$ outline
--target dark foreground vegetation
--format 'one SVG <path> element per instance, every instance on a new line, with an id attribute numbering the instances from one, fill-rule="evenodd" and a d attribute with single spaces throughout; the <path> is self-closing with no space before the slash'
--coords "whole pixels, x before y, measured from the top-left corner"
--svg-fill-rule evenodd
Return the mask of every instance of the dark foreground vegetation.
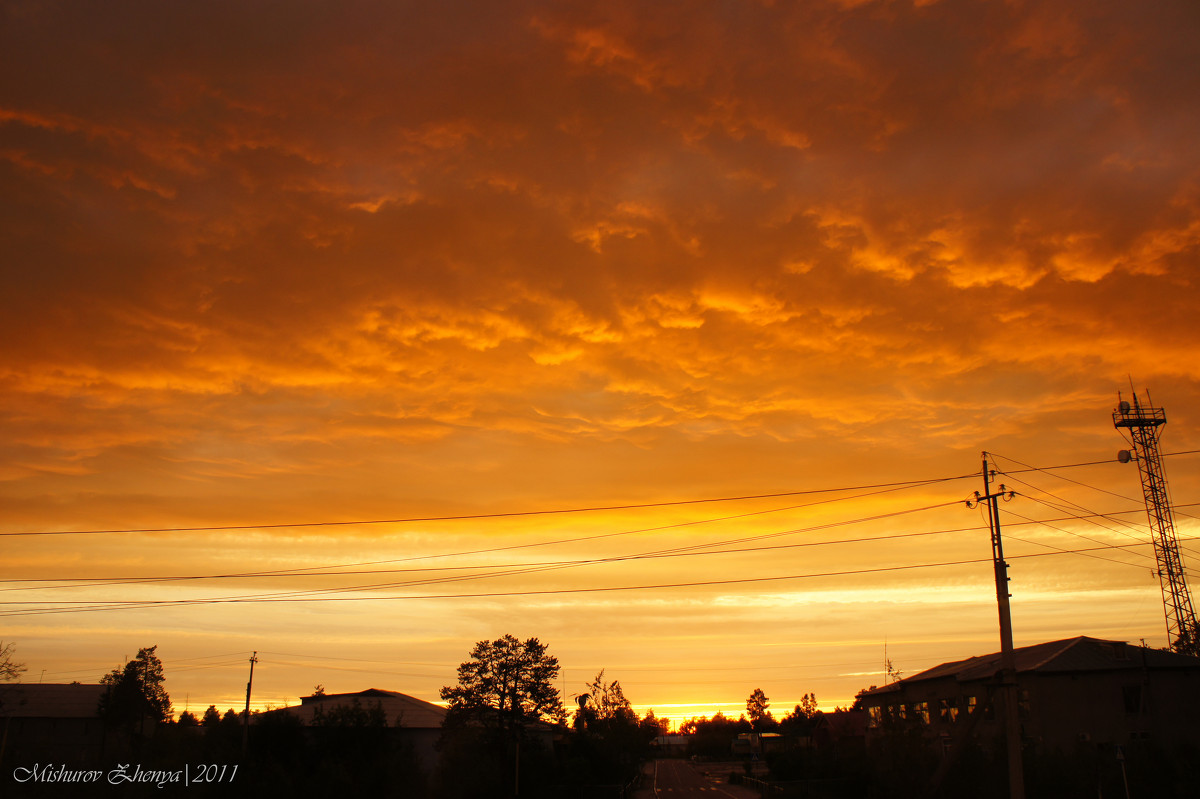
<path id="1" fill-rule="evenodd" d="M 665 738 L 666 725 L 651 712 L 639 718 L 618 683 L 601 672 L 574 697 L 570 714 L 556 688 L 558 663 L 538 640 L 508 637 L 478 643 L 458 670 L 458 684 L 441 689 L 447 708 L 445 721 L 421 739 L 399 719 L 389 719 L 381 706 L 355 701 L 313 714 L 308 724 L 285 709 L 254 714 L 248 726 L 242 714 L 210 708 L 198 718 L 187 712 L 172 720 L 161 664 L 151 647 L 106 677 L 97 717 L 103 726 L 98 746 L 74 762 L 60 754 L 40 756 L 38 763 L 4 761 L 0 797 L 180 796 L 237 798 L 266 796 L 431 799 L 627 799 L 647 760 L 668 755 L 730 764 L 729 780 L 765 790 L 776 799 L 923 799 L 927 797 L 1004 799 L 1008 794 L 1003 741 L 973 741 L 963 744 L 948 769 L 941 748 L 922 725 L 897 716 L 868 731 L 865 711 L 821 712 L 811 694 L 780 720 L 774 719 L 764 692 L 754 689 L 743 716 L 694 719 L 681 726 L 682 737 Z M 1081 741 L 1068 751 L 1027 745 L 1024 755 L 1026 794 L 1029 799 L 1087 799 L 1122 796 L 1185 799 L 1200 796 L 1200 753 L 1195 746 L 1167 746 L 1147 738 L 1119 747 Z M 14 768 L 42 767 L 41 779 L 19 780 Z M 78 777 L 87 769 L 95 770 L 89 782 Z M 131 779 L 111 779 L 116 769 Z"/>
<path id="2" fill-rule="evenodd" d="M 490 797 L 616 797 L 635 780 L 664 726 L 651 713 L 639 719 L 616 680 L 609 681 L 602 671 L 575 696 L 575 710 L 569 716 L 555 687 L 559 663 L 536 638 L 523 641 L 509 637 L 478 643 L 458 671 L 458 684 L 441 690 L 449 708 L 440 730 L 409 730 L 401 718 L 389 719 L 381 706 L 356 701 L 314 714 L 307 725 L 285 709 L 253 714 L 247 726 L 244 715 L 211 707 L 199 718 L 187 712 L 172 720 L 162 664 L 151 647 L 107 677 L 98 715 L 102 730 L 97 744 L 67 763 L 48 740 L 44 753 L 22 755 L 20 777 L 5 773 L 0 796 L 28 797 L 159 796 L 173 792 L 190 797 L 309 797 L 364 796 L 373 799 L 486 799 Z M 122 768 L 115 786 L 109 777 Z"/>
<path id="3" fill-rule="evenodd" d="M 1008 799 L 1007 763 L 1003 740 L 966 743 L 949 769 L 941 775 L 942 755 L 930 740 L 913 731 L 889 730 L 868 741 L 811 741 L 764 756 L 769 770 L 764 780 L 774 786 L 771 796 L 780 799 L 924 799 L 931 797 L 985 799 Z M 1094 799 L 1098 797 L 1154 797 L 1158 799 L 1186 799 L 1200 795 L 1200 750 L 1191 745 L 1167 746 L 1143 739 L 1122 747 L 1082 743 L 1068 751 L 1043 749 L 1028 743 L 1023 752 L 1026 796 L 1030 799 Z"/>

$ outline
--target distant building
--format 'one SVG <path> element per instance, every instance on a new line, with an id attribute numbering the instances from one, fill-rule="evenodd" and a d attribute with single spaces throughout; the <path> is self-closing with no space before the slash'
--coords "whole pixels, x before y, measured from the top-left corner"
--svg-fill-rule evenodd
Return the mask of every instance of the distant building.
<path id="1" fill-rule="evenodd" d="M 1081 637 L 1016 648 L 1015 653 L 1022 737 L 1039 745 L 1067 750 L 1080 743 L 1121 744 L 1145 738 L 1168 745 L 1186 742 L 1200 745 L 1200 658 L 1113 641 Z M 970 721 L 972 737 L 985 744 L 1004 735 L 1002 715 L 990 700 L 999 682 L 1001 654 L 995 653 L 940 665 L 892 684 L 860 692 L 859 705 L 869 712 L 869 735 L 877 735 L 892 721 L 924 726 L 931 738 L 948 746 Z"/>
<path id="2" fill-rule="evenodd" d="M 663 734 L 655 737 L 652 746 L 657 757 L 684 757 L 691 736 L 676 734 Z"/>
<path id="3" fill-rule="evenodd" d="M 863 750 L 870 717 L 866 711 L 837 709 L 833 711 L 818 714 L 814 720 L 810 737 L 813 746 L 819 749 L 832 748 L 841 748 L 847 751 L 858 751 Z"/>
<path id="4" fill-rule="evenodd" d="M 96 684 L 37 684 L 11 683 L 0 685 L 0 764 L 20 763 L 51 760 L 76 764 L 94 763 L 103 755 L 105 742 L 105 727 L 98 713 L 100 699 L 107 687 Z"/>
<path id="5" fill-rule="evenodd" d="M 352 708 L 355 704 L 367 711 L 378 706 L 382 711 L 387 727 L 397 729 L 399 739 L 410 745 L 424 768 L 430 769 L 437 761 L 436 744 L 441 734 L 441 728 L 447 712 L 445 708 L 405 694 L 381 689 L 368 689 L 355 693 L 321 694 L 301 697 L 301 705 L 282 708 L 270 712 L 291 714 L 306 726 L 317 726 L 323 716 L 327 717 L 339 708 Z"/>
<path id="6" fill-rule="evenodd" d="M 789 740 L 779 733 L 769 732 L 760 733 L 752 732 L 738 734 L 731 744 L 731 751 L 735 756 L 746 758 L 761 759 L 771 752 L 783 751 L 787 746 Z"/>

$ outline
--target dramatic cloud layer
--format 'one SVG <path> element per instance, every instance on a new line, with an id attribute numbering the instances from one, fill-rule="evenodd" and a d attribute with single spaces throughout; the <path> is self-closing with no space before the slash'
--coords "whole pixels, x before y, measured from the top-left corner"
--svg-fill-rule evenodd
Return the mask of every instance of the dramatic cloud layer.
<path id="1" fill-rule="evenodd" d="M 629 504 L 877 484 L 972 473 L 984 448 L 1039 466 L 1108 459 L 1121 444 L 1106 414 L 1131 378 L 1169 408 L 1168 451 L 1194 448 L 1200 372 L 1196 277 L 1200 243 L 1200 12 L 1188 1 L 1140 7 L 1114 2 L 503 3 L 28 3 L 0 9 L 0 228 L 6 281 L 0 296 L 0 498 L 4 532 L 191 527 L 406 518 Z M 954 538 L 615 563 L 491 579 L 483 589 L 421 588 L 429 594 L 529 591 L 857 571 L 841 579 L 601 594 L 429 600 L 416 615 L 398 603 L 362 605 L 251 605 L 254 622 L 220 604 L 138 611 L 136 637 L 117 613 L 11 617 L 29 661 L 104 671 L 115 654 L 162 640 L 197 658 L 183 636 L 203 626 L 223 650 L 268 650 L 262 629 L 281 629 L 279 652 L 343 650 L 362 661 L 417 650 L 428 664 L 386 686 L 431 698 L 473 641 L 509 632 L 541 636 L 579 671 L 647 668 L 645 702 L 736 701 L 761 681 L 796 699 L 816 681 L 851 675 L 822 694 L 845 701 L 878 665 L 884 637 L 915 662 L 970 654 L 995 645 L 987 565 L 864 575 L 866 569 L 988 557 L 978 531 Z M 224 574 L 378 561 L 647 529 L 749 512 L 746 506 L 703 506 L 582 516 L 405 525 L 13 538 L 6 579 Z M 1017 635 L 1028 642 L 1083 633 L 1161 638 L 1161 610 L 1145 549 L 1103 554 L 1137 568 L 1072 555 L 1029 560 Z M 494 564 L 604 558 L 804 528 L 955 501 L 982 486 L 977 478 L 839 504 L 490 556 Z M 73 588 L 74 600 L 209 597 L 293 589 L 267 580 Z M 1042 476 L 1037 488 L 1073 492 L 1094 511 L 1138 509 L 1133 467 L 1110 466 L 1072 477 L 1134 498 L 1127 502 Z M 980 517 L 955 508 L 819 533 L 829 540 L 973 526 Z M 1055 525 L 1015 534 L 1081 549 L 1078 533 L 1121 544 L 1145 530 Z M 265 684 L 282 700 L 322 681 L 326 661 Z M 1196 469 L 1183 455 L 1170 463 L 1176 501 L 1187 503 Z M 720 685 L 661 676 L 683 666 L 727 670 Z M 303 588 L 385 582 L 366 575 L 305 583 Z M 1043 519 L 1065 515 L 1029 500 L 1012 512 Z M 66 597 L 11 584 L 13 601 Z M 86 635 L 85 655 L 68 664 L 64 641 Z M 730 660 L 730 636 L 764 654 Z M 1097 616 L 1092 592 L 1129 611 Z"/>

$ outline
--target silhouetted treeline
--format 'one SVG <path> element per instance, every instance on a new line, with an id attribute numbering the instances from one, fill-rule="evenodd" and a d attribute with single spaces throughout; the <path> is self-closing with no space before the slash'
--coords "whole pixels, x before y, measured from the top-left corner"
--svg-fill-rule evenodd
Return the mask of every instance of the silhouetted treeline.
<path id="1" fill-rule="evenodd" d="M 631 712 L 601 716 L 579 713 L 572 728 L 544 726 L 516 737 L 511 732 L 449 717 L 439 744 L 439 762 L 431 782 L 431 796 L 440 799 L 466 799 L 519 796 L 534 799 L 573 799 L 592 796 L 615 797 L 639 775 L 642 764 L 653 756 L 652 741 L 662 733 L 662 724 L 651 715 L 641 719 Z"/>

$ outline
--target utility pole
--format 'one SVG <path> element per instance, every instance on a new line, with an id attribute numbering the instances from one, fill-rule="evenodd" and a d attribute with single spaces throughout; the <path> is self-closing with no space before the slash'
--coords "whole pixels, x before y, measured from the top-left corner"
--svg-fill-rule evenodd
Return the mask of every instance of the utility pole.
<path id="1" fill-rule="evenodd" d="M 250 719 L 250 702 L 253 678 L 254 666 L 257 662 L 257 651 L 254 651 L 250 659 L 250 673 L 246 691 L 246 702 L 244 714 L 244 718 L 242 746 L 242 753 L 244 757 L 248 750 L 248 734 Z"/>
<path id="2" fill-rule="evenodd" d="M 1003 553 L 998 504 L 999 498 L 1013 496 L 1002 484 L 997 492 L 990 491 L 992 474 L 989 468 L 986 452 L 982 452 L 983 494 L 975 493 L 976 502 L 987 502 L 992 549 L 1001 642 L 1001 694 L 1003 698 L 1008 756 L 1010 799 L 1025 799 L 1018 698 L 1017 674 L 1013 641 L 1007 568 Z M 969 501 L 967 507 L 975 507 Z"/>

